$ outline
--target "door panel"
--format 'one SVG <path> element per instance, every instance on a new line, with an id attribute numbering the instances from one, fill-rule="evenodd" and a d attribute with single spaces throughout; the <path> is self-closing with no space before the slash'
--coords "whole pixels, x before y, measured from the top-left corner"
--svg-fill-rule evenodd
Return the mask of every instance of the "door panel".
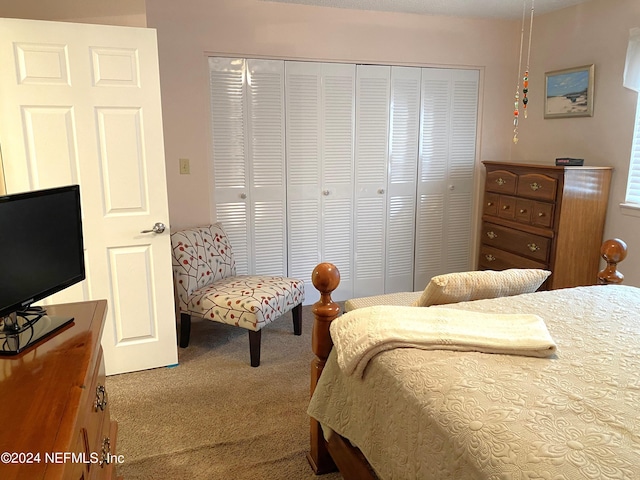
<path id="1" fill-rule="evenodd" d="M 284 61 L 211 57 L 209 58 L 213 141 L 212 149 L 213 153 L 216 217 L 223 225 L 233 246 L 238 274 L 258 274 L 279 275 L 287 273 L 286 227 L 286 185 L 284 153 Z"/>
<path id="2" fill-rule="evenodd" d="M 45 303 L 106 298 L 110 304 L 102 341 L 107 372 L 111 374 L 175 364 L 177 358 L 169 234 L 141 234 L 158 222 L 169 224 L 165 173 L 156 36 L 153 30 L 146 29 L 24 20 L 0 19 L 0 64 L 16 66 L 4 69 L 0 79 L 0 134 L 8 193 L 80 183 L 88 280 L 48 299 Z"/>
<path id="3" fill-rule="evenodd" d="M 479 71 L 475 70 L 461 70 L 424 68 L 422 74 L 421 131 L 418 179 L 418 210 L 416 216 L 416 237 L 414 290 L 422 290 L 433 276 L 451 272 L 468 270 L 472 267 L 471 246 L 473 215 L 473 187 L 475 163 Z"/>
<path id="4" fill-rule="evenodd" d="M 375 65 L 357 65 L 356 90 L 355 181 L 354 248 L 353 252 L 354 274 L 354 297 L 361 297 L 385 293 L 384 275 L 386 263 L 386 227 L 387 207 L 386 203 L 387 189 L 390 94 L 390 83 L 391 67 Z"/>

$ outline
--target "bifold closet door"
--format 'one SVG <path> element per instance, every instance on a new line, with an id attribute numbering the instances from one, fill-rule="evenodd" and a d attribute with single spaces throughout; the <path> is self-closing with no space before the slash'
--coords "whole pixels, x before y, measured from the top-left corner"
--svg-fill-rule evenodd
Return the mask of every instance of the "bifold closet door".
<path id="1" fill-rule="evenodd" d="M 384 293 L 385 289 L 384 275 L 386 260 L 387 179 L 389 148 L 389 122 L 391 71 L 391 66 L 358 65 L 356 83 L 355 180 L 354 245 L 353 251 L 354 271 L 354 297 L 370 296 Z"/>
<path id="2" fill-rule="evenodd" d="M 359 297 L 401 291 L 411 291 L 413 287 L 415 213 L 421 78 L 421 68 L 360 65 L 357 67 L 356 114 L 354 254 L 354 296 Z"/>
<path id="3" fill-rule="evenodd" d="M 421 85 L 421 69 L 414 67 L 393 67 L 391 74 L 391 112 L 388 196 L 387 230 L 386 241 L 387 246 L 385 276 L 385 293 L 414 291 L 414 260 L 416 217 L 416 193 L 419 138 Z"/>
<path id="4" fill-rule="evenodd" d="M 476 141 L 479 72 L 475 70 L 462 70 L 423 68 L 422 74 L 421 131 L 419 158 L 414 290 L 422 290 L 433 276 L 446 273 L 472 269 L 471 244 L 473 220 L 473 187 Z"/>
<path id="5" fill-rule="evenodd" d="M 223 225 L 233 246 L 238 274 L 287 274 L 286 223 L 286 185 L 285 162 L 284 61 L 211 57 L 209 61 L 210 73 L 212 143 L 214 175 L 216 217 Z"/>
<path id="6" fill-rule="evenodd" d="M 286 62 L 285 70 L 286 82 L 286 127 L 288 239 L 289 275 L 306 281 L 309 287 L 306 291 L 306 304 L 313 303 L 319 298 L 319 294 L 311 285 L 311 274 L 316 265 L 323 260 L 333 263 L 339 268 L 341 276 L 340 286 L 332 297 L 337 300 L 345 300 L 353 296 L 352 256 L 353 240 L 353 192 L 355 65 L 306 62 Z"/>

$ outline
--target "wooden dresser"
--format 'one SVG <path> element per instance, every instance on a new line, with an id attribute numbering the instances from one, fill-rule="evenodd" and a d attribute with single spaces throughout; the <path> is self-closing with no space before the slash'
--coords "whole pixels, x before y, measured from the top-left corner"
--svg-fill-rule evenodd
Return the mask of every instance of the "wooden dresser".
<path id="1" fill-rule="evenodd" d="M 481 240 L 478 269 L 502 270 L 509 268 L 538 268 L 550 270 L 552 274 L 545 284 L 545 288 L 551 289 L 594 284 L 599 268 L 600 254 L 612 172 L 612 167 L 562 167 L 485 161 L 486 175 L 482 221 Z"/>
<path id="2" fill-rule="evenodd" d="M 74 321 L 40 343 L 15 356 L 0 357 L 0 424 L 2 428 L 0 435 L 0 476 L 3 480 L 24 479 L 62 479 L 66 480 L 95 479 L 115 479 L 115 462 L 123 458 L 115 455 L 117 424 L 110 419 L 105 384 L 105 369 L 100 342 L 107 305 L 105 300 L 47 306 L 48 315 L 73 316 Z"/>

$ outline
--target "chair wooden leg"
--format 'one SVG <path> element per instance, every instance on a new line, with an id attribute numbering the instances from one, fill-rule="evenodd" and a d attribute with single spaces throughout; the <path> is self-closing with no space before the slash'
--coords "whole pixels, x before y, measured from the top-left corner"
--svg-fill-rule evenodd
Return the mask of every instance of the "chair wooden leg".
<path id="1" fill-rule="evenodd" d="M 261 333 L 261 330 L 254 331 L 250 330 L 248 332 L 249 336 L 250 354 L 250 361 L 252 367 L 258 367 L 260 364 Z"/>
<path id="2" fill-rule="evenodd" d="M 300 303 L 293 308 L 292 311 L 294 330 L 294 335 L 301 335 L 302 331 L 302 304 Z"/>
<path id="3" fill-rule="evenodd" d="M 180 313 L 180 325 L 179 342 L 179 346 L 183 348 L 187 347 L 189 343 L 191 326 L 191 318 L 189 314 L 185 313 Z"/>

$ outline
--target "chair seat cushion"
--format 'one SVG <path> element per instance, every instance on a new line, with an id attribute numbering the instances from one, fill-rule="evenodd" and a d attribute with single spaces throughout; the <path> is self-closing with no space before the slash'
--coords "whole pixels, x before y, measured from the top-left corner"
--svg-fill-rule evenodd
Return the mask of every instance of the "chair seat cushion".
<path id="1" fill-rule="evenodd" d="M 187 302 L 188 314 L 257 331 L 287 312 L 304 300 L 304 282 L 298 279 L 276 276 L 239 275 L 218 280 L 195 291 L 188 297 Z"/>

